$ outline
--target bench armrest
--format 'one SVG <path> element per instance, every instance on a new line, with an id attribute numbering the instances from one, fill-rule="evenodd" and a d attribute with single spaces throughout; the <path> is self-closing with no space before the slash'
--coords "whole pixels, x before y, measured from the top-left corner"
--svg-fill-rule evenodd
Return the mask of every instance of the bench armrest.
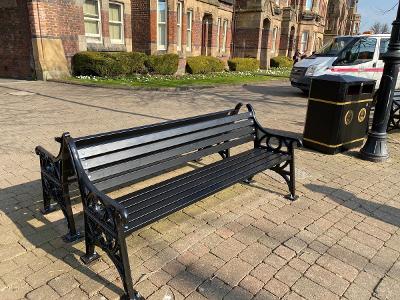
<path id="1" fill-rule="evenodd" d="M 42 159 L 48 159 L 54 162 L 57 161 L 57 158 L 52 154 L 41 146 L 37 146 L 35 149 L 35 153 Z"/>
<path id="2" fill-rule="evenodd" d="M 285 145 L 295 147 L 302 147 L 303 145 L 301 139 L 284 134 L 281 133 L 273 130 L 264 128 L 260 125 L 258 123 L 258 130 L 262 133 L 265 138 L 270 138 L 268 139 L 275 138 L 284 142 Z"/>
<path id="3" fill-rule="evenodd" d="M 85 206 L 85 210 L 98 224 L 110 228 L 108 229 L 117 230 L 120 226 L 124 227 L 127 223 L 128 217 L 128 213 L 125 207 L 102 192 L 98 190 L 88 178 L 84 175 L 85 176 L 80 176 L 81 183 L 80 183 L 82 192 L 83 192 L 82 196 Z"/>

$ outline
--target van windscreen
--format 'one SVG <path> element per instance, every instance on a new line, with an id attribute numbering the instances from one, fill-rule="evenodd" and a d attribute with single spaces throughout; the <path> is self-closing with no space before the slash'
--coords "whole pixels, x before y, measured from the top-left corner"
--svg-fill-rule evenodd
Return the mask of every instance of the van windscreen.
<path id="1" fill-rule="evenodd" d="M 318 56 L 320 57 L 322 56 L 335 57 L 355 38 L 353 37 L 337 37 L 323 47 L 319 50 L 314 53 L 314 56 Z"/>

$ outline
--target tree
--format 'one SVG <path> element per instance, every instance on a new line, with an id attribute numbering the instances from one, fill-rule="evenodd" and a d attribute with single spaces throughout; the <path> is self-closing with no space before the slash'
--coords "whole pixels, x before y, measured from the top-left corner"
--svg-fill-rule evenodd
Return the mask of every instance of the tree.
<path id="1" fill-rule="evenodd" d="M 384 23 L 376 22 L 370 27 L 370 31 L 371 31 L 376 34 L 389 33 L 390 33 L 389 27 L 388 24 Z"/>

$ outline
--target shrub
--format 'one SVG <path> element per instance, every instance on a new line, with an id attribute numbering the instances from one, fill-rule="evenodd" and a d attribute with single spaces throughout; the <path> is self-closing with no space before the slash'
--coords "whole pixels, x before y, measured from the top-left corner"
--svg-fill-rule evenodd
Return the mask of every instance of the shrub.
<path id="1" fill-rule="evenodd" d="M 228 59 L 228 64 L 230 71 L 255 71 L 259 70 L 260 63 L 257 59 L 253 58 L 234 58 L 229 60 Z"/>
<path id="2" fill-rule="evenodd" d="M 191 57 L 187 58 L 186 71 L 191 74 L 204 74 L 216 72 L 223 72 L 225 68 L 224 62 L 220 60 L 217 58 L 209 56 L 198 56 L 196 57 Z"/>
<path id="3" fill-rule="evenodd" d="M 146 73 L 146 69 L 145 62 L 147 58 L 147 55 L 143 53 L 137 52 L 116 52 L 114 53 L 106 53 L 109 55 L 114 58 L 117 62 L 118 65 L 119 63 L 122 67 L 122 73 L 119 75 L 126 75 L 141 74 Z"/>
<path id="4" fill-rule="evenodd" d="M 122 52 L 81 52 L 74 55 L 72 62 L 73 74 L 76 76 L 83 75 L 87 75 L 105 77 L 123 76 L 138 73 L 144 73 L 146 70 L 144 63 L 147 56 L 142 53 L 132 52 L 134 53 Z"/>
<path id="5" fill-rule="evenodd" d="M 154 55 L 148 56 L 147 61 L 146 59 L 145 64 L 149 72 L 153 74 L 168 75 L 172 75 L 176 73 L 178 69 L 179 61 L 179 56 L 176 54 L 166 54 L 164 55 Z"/>
<path id="6" fill-rule="evenodd" d="M 72 59 L 72 66 L 74 75 L 90 75 L 103 77 L 110 76 L 108 77 L 116 76 L 123 72 L 122 70 L 123 68 L 122 64 L 117 62 L 114 58 L 104 53 L 98 52 L 81 52 L 74 55 Z"/>
<path id="7" fill-rule="evenodd" d="M 291 58 L 284 56 L 276 56 L 278 57 L 271 58 L 270 63 L 271 67 L 292 67 L 293 65 L 293 61 Z"/>

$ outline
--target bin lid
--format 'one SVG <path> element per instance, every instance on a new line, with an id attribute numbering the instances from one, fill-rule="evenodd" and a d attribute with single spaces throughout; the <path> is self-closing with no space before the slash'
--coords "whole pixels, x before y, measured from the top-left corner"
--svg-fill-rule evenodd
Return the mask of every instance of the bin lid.
<path id="1" fill-rule="evenodd" d="M 353 76 L 349 75 L 338 75 L 326 74 L 319 76 L 313 77 L 313 80 L 318 80 L 335 82 L 342 83 L 375 83 L 375 80 L 370 79 L 366 78 Z"/>
<path id="2" fill-rule="evenodd" d="M 346 102 L 372 98 L 375 88 L 376 81 L 371 79 L 346 75 L 328 75 L 313 77 L 311 85 L 310 98 L 330 101 L 335 102 Z"/>

